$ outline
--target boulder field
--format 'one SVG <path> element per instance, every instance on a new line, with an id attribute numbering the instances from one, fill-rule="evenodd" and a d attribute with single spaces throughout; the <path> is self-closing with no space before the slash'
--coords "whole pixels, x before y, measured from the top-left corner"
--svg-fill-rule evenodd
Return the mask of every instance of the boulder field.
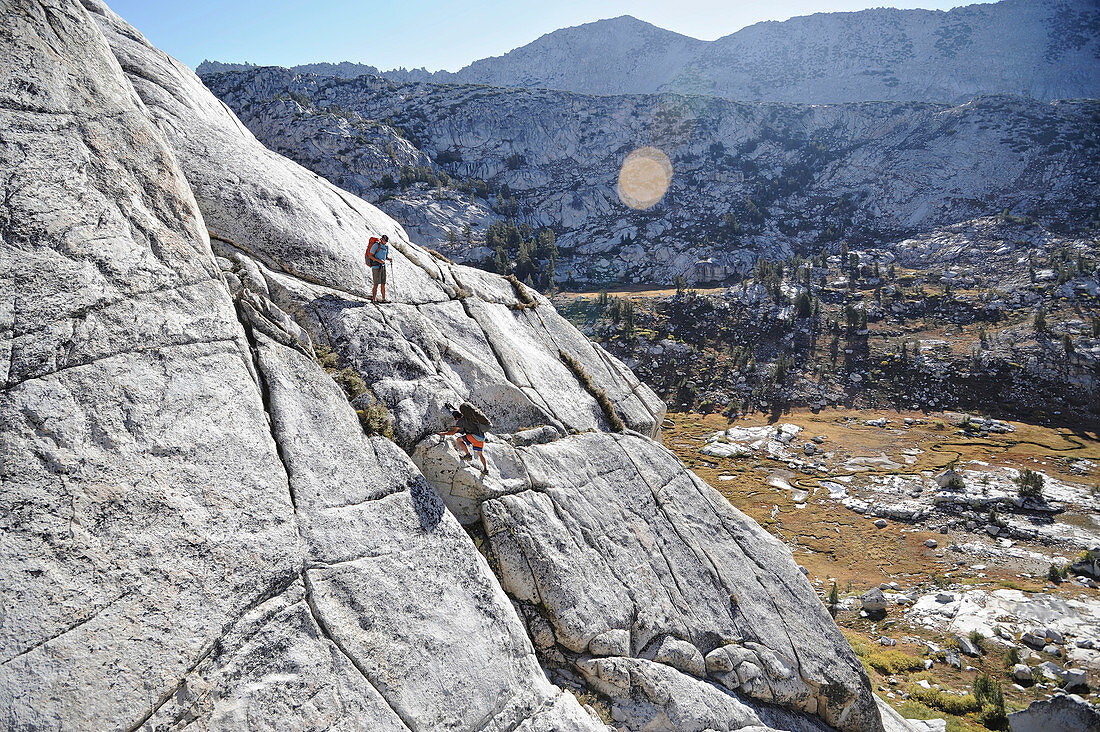
<path id="1" fill-rule="evenodd" d="M 5 1 L 0 38 L 0 583 L 0 727 L 10 729 L 166 730 L 170 729 L 577 730 L 651 730 L 884 729 L 866 673 L 786 549 L 687 469 L 657 441 L 665 407 L 624 365 L 579 334 L 541 296 L 507 280 L 452 263 L 418 246 L 384 213 L 262 146 L 189 69 L 157 49 L 98 0 Z M 447 406 L 466 400 L 491 418 L 487 476 L 475 471 L 436 433 L 452 425 Z M 383 233 L 394 242 L 389 304 L 373 304 L 362 258 L 367 236 Z M 354 402 L 319 362 L 327 358 L 367 386 Z M 358 414 L 385 408 L 391 429 L 366 431 Z M 904 720 L 886 714 L 888 729 L 905 729 Z"/>

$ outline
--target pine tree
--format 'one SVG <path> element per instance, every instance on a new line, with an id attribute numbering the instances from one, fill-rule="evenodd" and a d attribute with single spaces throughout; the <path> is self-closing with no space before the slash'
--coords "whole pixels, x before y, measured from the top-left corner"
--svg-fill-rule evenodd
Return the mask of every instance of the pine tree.
<path id="1" fill-rule="evenodd" d="M 531 243 L 521 239 L 519 243 L 518 252 L 516 260 L 516 273 L 518 277 L 525 278 L 529 276 L 532 270 L 533 262 L 531 255 Z"/>
<path id="2" fill-rule="evenodd" d="M 812 305 L 810 297 L 807 292 L 803 291 L 795 298 L 795 316 L 800 319 L 810 317 L 812 310 Z"/>

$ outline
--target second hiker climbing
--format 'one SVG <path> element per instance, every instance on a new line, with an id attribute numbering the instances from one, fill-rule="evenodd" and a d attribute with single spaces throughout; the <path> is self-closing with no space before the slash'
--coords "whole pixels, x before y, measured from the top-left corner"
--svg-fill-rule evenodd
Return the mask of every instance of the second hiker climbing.
<path id="1" fill-rule="evenodd" d="M 471 404 L 464 402 L 458 410 L 450 407 L 452 415 L 456 421 L 456 426 L 440 435 L 460 435 L 455 444 L 463 451 L 463 460 L 469 460 L 473 458 L 468 447 L 472 447 L 474 452 L 481 461 L 482 473 L 488 472 L 487 464 L 483 452 L 486 429 L 491 426 L 489 419 L 479 410 Z"/>
<path id="2" fill-rule="evenodd" d="M 393 261 L 389 254 L 388 234 L 380 237 L 370 237 L 365 254 L 365 262 L 371 270 L 373 285 L 371 300 L 376 301 L 377 292 L 381 286 L 381 301 L 386 303 L 387 262 Z"/>

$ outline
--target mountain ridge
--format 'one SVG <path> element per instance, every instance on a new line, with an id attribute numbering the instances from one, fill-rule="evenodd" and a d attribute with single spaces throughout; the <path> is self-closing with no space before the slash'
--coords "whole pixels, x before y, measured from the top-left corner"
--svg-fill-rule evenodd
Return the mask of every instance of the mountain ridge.
<path id="1" fill-rule="evenodd" d="M 886 246 L 931 229 L 1006 210 L 1080 233 L 1094 217 L 1086 191 L 1098 190 L 1096 101 L 1041 102 L 1027 97 L 983 96 L 961 105 L 925 102 L 863 102 L 834 105 L 735 102 L 707 96 L 655 95 L 595 96 L 570 92 L 393 82 L 375 77 L 344 79 L 305 75 L 273 67 L 204 77 L 206 83 L 268 145 L 343 186 L 374 201 L 448 256 L 480 264 L 497 253 L 486 237 L 494 220 L 553 229 L 558 239 L 557 282 L 669 284 L 678 274 L 693 282 L 720 281 L 751 269 L 757 258 L 778 259 L 848 243 Z M 651 145 L 668 153 L 674 172 L 666 198 L 644 212 L 627 207 L 615 194 L 616 177 L 628 152 Z M 445 186 L 414 181 L 415 170 L 448 176 Z M 452 237 L 469 224 L 474 235 L 466 243 Z"/>
<path id="2" fill-rule="evenodd" d="M 1044 100 L 1100 97 L 1100 9 L 1087 0 L 1069 0 L 1049 4 L 1018 0 L 963 6 L 946 11 L 884 8 L 838 13 L 822 13 L 754 24 L 709 42 L 669 31 L 628 15 L 555 30 L 503 55 L 474 61 L 456 72 L 415 70 L 380 71 L 372 66 L 352 64 L 305 64 L 293 70 L 341 75 L 369 73 L 400 82 L 471 83 L 505 87 L 544 88 L 604 95 L 667 92 L 704 94 L 745 101 L 785 101 L 815 103 L 886 100 L 959 102 L 979 94 L 1012 93 Z M 205 62 L 197 68 L 200 75 L 235 69 L 228 65 Z"/>

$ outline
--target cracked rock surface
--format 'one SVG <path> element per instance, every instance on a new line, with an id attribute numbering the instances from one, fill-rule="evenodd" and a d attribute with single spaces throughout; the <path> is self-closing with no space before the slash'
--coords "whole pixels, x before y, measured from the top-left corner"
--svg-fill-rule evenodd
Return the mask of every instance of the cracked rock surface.
<path id="1" fill-rule="evenodd" d="M 97 0 L 22 0 L 7 3 L 0 35 L 0 379 L 0 727 L 11 729 L 165 730 L 169 729 L 598 730 L 606 724 L 562 687 L 594 694 L 619 729 L 880 729 L 867 678 L 784 547 L 724 501 L 655 442 L 664 405 L 620 363 L 581 336 L 535 293 L 529 303 L 504 279 L 435 259 L 381 212 L 262 147 L 184 66 L 157 50 Z M 454 450 L 430 433 L 447 426 L 445 402 L 476 401 L 495 423 L 486 451 L 493 469 L 484 480 L 464 470 Z M 378 231 L 394 239 L 393 304 L 369 303 L 361 246 Z M 315 345 L 326 345 L 370 390 L 353 401 L 318 363 Z M 369 396 L 393 414 L 394 440 L 366 434 L 354 410 Z M 629 431 L 610 433 L 612 409 Z"/>
<path id="2" fill-rule="evenodd" d="M 879 717 L 859 664 L 785 547 L 688 470 L 666 448 L 640 435 L 591 432 L 520 448 L 498 441 L 486 447 L 493 469 L 484 480 L 463 462 L 449 442 L 429 437 L 412 456 L 461 521 L 479 526 L 487 538 L 500 581 L 530 620 L 549 621 L 542 652 L 549 665 L 579 673 L 600 692 L 627 706 L 635 695 L 638 658 L 656 662 L 664 674 L 708 679 L 708 696 L 745 697 L 807 712 L 843 729 L 871 729 Z M 695 688 L 687 677 L 675 682 Z"/>

